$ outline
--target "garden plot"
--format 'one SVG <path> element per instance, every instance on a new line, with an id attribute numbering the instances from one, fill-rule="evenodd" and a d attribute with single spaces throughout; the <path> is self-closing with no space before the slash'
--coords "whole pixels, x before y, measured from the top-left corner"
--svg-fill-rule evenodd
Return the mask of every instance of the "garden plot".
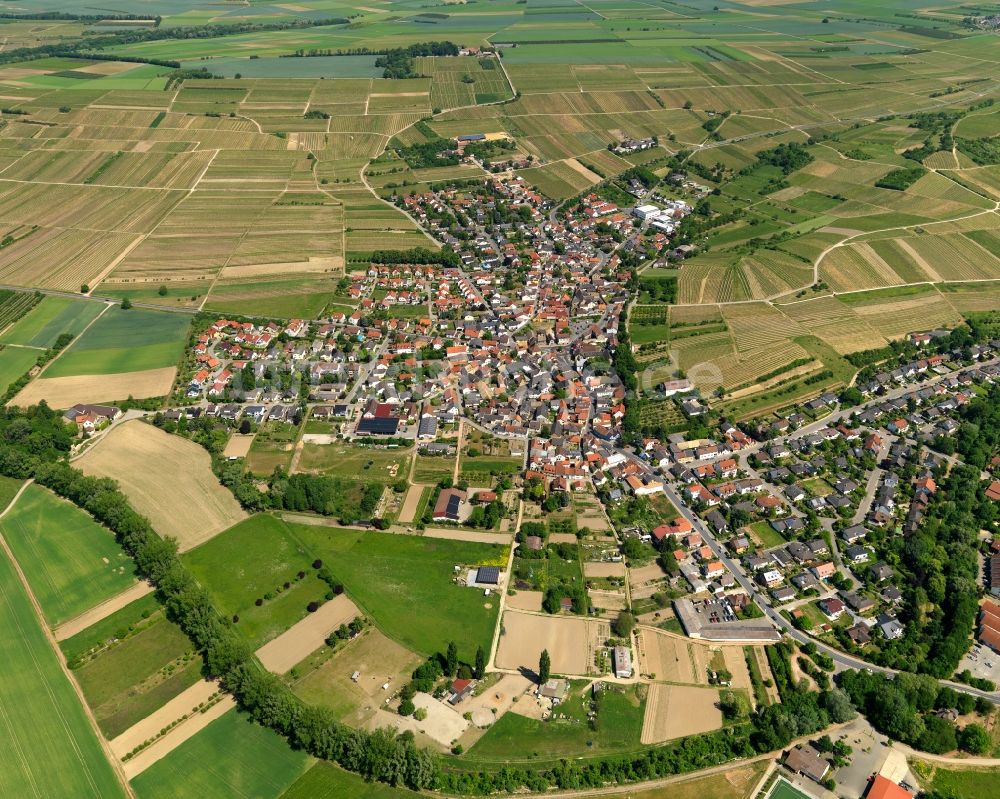
<path id="1" fill-rule="evenodd" d="M 536 672 L 542 650 L 549 650 L 552 672 L 557 674 L 582 675 L 594 672 L 594 655 L 597 649 L 610 634 L 609 624 L 570 616 L 538 616 L 515 611 L 507 611 L 503 618 L 503 629 L 495 659 L 498 668 L 511 669 L 526 668 Z"/>
<path id="2" fill-rule="evenodd" d="M 247 517 L 231 493 L 220 484 L 212 472 L 208 453 L 200 446 L 179 436 L 173 436 L 138 420 L 119 424 L 76 463 L 86 474 L 117 479 L 134 507 L 149 518 L 159 535 L 176 537 L 181 550 L 189 549 Z"/>
<path id="3" fill-rule="evenodd" d="M 650 687 L 641 737 L 642 744 L 656 744 L 686 736 L 710 732 L 722 728 L 723 724 L 722 714 L 718 707 L 719 693 L 715 688 L 655 684 Z"/>

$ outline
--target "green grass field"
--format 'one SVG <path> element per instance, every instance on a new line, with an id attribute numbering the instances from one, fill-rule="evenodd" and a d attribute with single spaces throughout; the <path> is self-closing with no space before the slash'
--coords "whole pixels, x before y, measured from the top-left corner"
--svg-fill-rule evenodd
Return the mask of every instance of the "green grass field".
<path id="1" fill-rule="evenodd" d="M 33 349 L 3 345 L 0 349 L 0 391 L 5 391 L 9 385 L 26 373 L 34 366 L 41 351 Z"/>
<path id="2" fill-rule="evenodd" d="M 123 797 L 124 793 L 70 684 L 64 675 L 10 561 L 0 553 L 0 627 L 5 633 L 0 639 L 0 656 L 4 665 L 0 673 L 0 705 L 3 722 L 0 726 L 0 746 L 5 754 L 0 760 L 0 795 L 18 797 L 90 797 L 96 798 Z"/>
<path id="3" fill-rule="evenodd" d="M 102 730 L 108 739 L 112 739 L 151 713 L 200 679 L 202 660 L 193 652 L 191 643 L 181 630 L 161 614 L 157 614 L 145 627 L 108 647 L 79 667 L 74 672 Z"/>
<path id="4" fill-rule="evenodd" d="M 315 761 L 305 753 L 291 749 L 283 737 L 252 722 L 237 710 L 231 710 L 133 779 L 132 785 L 139 799 L 231 799 L 235 797 L 253 797 L 257 799 L 278 799 Z"/>
<path id="5" fill-rule="evenodd" d="M 309 525 L 289 525 L 294 536 L 312 556 L 319 558 L 345 586 L 348 594 L 375 622 L 385 634 L 420 654 L 427 655 L 445 651 L 450 641 L 456 641 L 461 659 L 471 663 L 478 645 L 489 648 L 498 608 L 495 598 L 491 602 L 479 591 L 455 584 L 454 566 L 506 563 L 506 547 L 405 535 L 391 535 Z"/>
<path id="6" fill-rule="evenodd" d="M 279 799 L 404 799 L 419 796 L 415 793 L 401 788 L 394 788 L 382 783 L 370 783 L 355 774 L 345 771 L 325 761 L 319 761 L 314 765 L 284 792 Z"/>
<path id="7" fill-rule="evenodd" d="M 329 444 L 304 444 L 298 466 L 298 470 L 304 472 L 314 472 L 335 475 L 342 478 L 387 483 L 406 477 L 413 448 L 380 448 L 357 446 L 341 442 Z"/>
<path id="8" fill-rule="evenodd" d="M 182 556 L 194 576 L 211 592 L 217 606 L 228 616 L 239 616 L 237 627 L 256 647 L 275 637 L 305 616 L 309 602 L 322 600 L 330 588 L 317 577 L 311 565 L 314 558 L 290 533 L 286 523 L 274 516 L 257 514 Z M 255 605 L 258 598 L 264 600 L 260 606 Z M 297 578 L 301 571 L 305 577 Z"/>
<path id="9" fill-rule="evenodd" d="M 30 485 L 11 510 L 0 522 L 0 526 L 50 624 L 55 625 L 74 617 L 128 588 L 135 580 L 133 564 L 118 544 L 110 531 L 96 523 L 88 514 L 39 486 Z"/>
<path id="10" fill-rule="evenodd" d="M 60 642 L 60 647 L 69 662 L 94 649 L 107 643 L 111 638 L 124 638 L 131 630 L 157 614 L 161 607 L 154 592 L 136 600 L 73 636 Z"/>
<path id="11" fill-rule="evenodd" d="M 96 301 L 78 300 L 63 297 L 47 296 L 41 302 L 0 337 L 0 343 L 10 343 L 43 348 L 50 347 L 62 333 L 77 334 L 100 313 L 105 305 Z"/>
<path id="12" fill-rule="evenodd" d="M 133 309 L 125 311 L 113 306 L 67 349 L 45 372 L 45 377 L 54 377 L 93 374 L 116 374 L 172 366 L 177 363 L 185 343 L 190 317 L 184 314 Z"/>
<path id="13" fill-rule="evenodd" d="M 598 701 L 597 729 L 592 729 L 588 723 L 588 716 L 590 692 L 582 684 L 575 684 L 570 698 L 559 706 L 559 718 L 541 721 L 510 712 L 503 715 L 469 751 L 465 759 L 491 762 L 541 760 L 634 750 L 640 748 L 640 734 L 643 722 L 644 704 L 636 696 L 633 689 L 627 692 L 607 691 Z"/>

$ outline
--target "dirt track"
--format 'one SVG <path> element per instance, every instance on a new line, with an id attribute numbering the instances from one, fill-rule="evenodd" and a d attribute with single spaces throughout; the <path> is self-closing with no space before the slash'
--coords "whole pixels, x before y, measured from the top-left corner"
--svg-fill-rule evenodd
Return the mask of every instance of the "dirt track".
<path id="1" fill-rule="evenodd" d="M 74 618 L 60 625 L 54 631 L 54 635 L 57 641 L 63 641 L 73 636 L 130 604 L 138 599 L 151 593 L 155 590 L 152 585 L 147 582 L 139 582 L 123 592 L 107 600 Z"/>

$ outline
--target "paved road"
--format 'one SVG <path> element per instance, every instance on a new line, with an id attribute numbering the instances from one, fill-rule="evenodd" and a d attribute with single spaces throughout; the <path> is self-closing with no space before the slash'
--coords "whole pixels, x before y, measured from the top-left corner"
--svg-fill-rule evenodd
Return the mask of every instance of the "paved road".
<path id="1" fill-rule="evenodd" d="M 779 629 L 800 644 L 812 643 L 820 651 L 832 658 L 838 672 L 847 669 L 861 670 L 865 669 L 886 674 L 897 674 L 898 670 L 882 667 L 844 653 L 825 644 L 798 630 L 770 605 L 769 600 L 761 594 L 756 584 L 747 577 L 740 564 L 731 558 L 725 549 L 716 539 L 707 525 L 689 509 L 671 485 L 667 484 L 664 488 L 665 493 L 681 514 L 693 525 L 716 556 L 734 576 L 741 587 L 754 597 L 765 614 Z M 942 681 L 960 692 L 986 699 L 996 704 L 1000 704 L 1000 691 L 986 692 L 956 682 Z"/>

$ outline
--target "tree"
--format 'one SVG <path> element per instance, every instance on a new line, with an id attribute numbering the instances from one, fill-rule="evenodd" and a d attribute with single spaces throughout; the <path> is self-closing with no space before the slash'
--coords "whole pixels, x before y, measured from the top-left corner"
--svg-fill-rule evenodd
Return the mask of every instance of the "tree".
<path id="1" fill-rule="evenodd" d="M 446 675 L 452 677 L 456 674 L 458 666 L 458 652 L 456 643 L 453 641 L 448 644 L 447 649 L 445 671 Z"/>
<path id="2" fill-rule="evenodd" d="M 82 284 L 80 289 L 80 293 L 85 294 L 89 293 L 90 289 L 88 284 Z"/>
<path id="3" fill-rule="evenodd" d="M 122 299 L 120 306 L 122 310 L 128 310 L 132 308 L 131 300 L 127 297 Z"/>
<path id="4" fill-rule="evenodd" d="M 551 673 L 551 663 L 548 651 L 546 649 L 541 652 L 539 663 L 539 673 L 538 671 L 539 684 L 544 684 L 549 680 Z"/>
<path id="5" fill-rule="evenodd" d="M 475 664 L 474 675 L 476 679 L 480 679 L 485 675 L 486 661 L 486 654 L 481 644 L 477 649 L 475 659 Z"/>
<path id="6" fill-rule="evenodd" d="M 832 723 L 844 723 L 852 720 L 858 715 L 849 696 L 841 688 L 833 688 L 832 690 L 822 693 L 820 697 L 820 704 L 828 713 Z"/>
<path id="7" fill-rule="evenodd" d="M 972 754 L 984 754 L 991 750 L 991 739 L 990 735 L 982 725 L 976 723 L 972 723 L 967 725 L 958 732 L 958 746 L 963 750 Z"/>
<path id="8" fill-rule="evenodd" d="M 612 623 L 612 630 L 619 638 L 628 638 L 637 623 L 632 613 L 623 610 Z"/>
<path id="9" fill-rule="evenodd" d="M 158 295 L 162 297 L 166 296 L 168 292 L 167 287 L 164 285 L 160 285 L 158 289 Z"/>

